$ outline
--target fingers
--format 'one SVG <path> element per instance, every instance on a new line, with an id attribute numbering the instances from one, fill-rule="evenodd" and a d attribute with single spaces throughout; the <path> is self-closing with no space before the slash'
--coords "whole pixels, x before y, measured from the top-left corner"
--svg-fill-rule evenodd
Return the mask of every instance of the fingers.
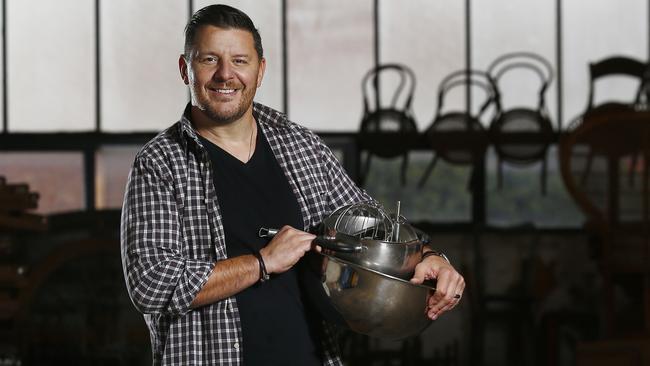
<path id="1" fill-rule="evenodd" d="M 292 267 L 304 254 L 312 248 L 312 242 L 315 237 L 315 235 L 287 226 L 283 226 L 268 244 L 268 245 L 260 250 L 265 262 L 268 273 L 281 273 L 286 271 Z"/>
<path id="2" fill-rule="evenodd" d="M 437 319 L 443 313 L 454 308 L 459 303 L 465 288 L 465 282 L 463 277 L 450 266 L 440 270 L 437 282 L 436 290 L 432 296 L 431 295 L 428 301 L 428 305 L 426 310 L 427 316 L 433 320 Z"/>
<path id="3" fill-rule="evenodd" d="M 450 310 L 457 306 L 459 304 L 462 297 L 465 285 L 464 286 L 464 282 L 461 287 L 450 291 L 449 294 L 453 294 L 450 300 L 448 296 L 445 297 L 446 305 L 445 305 L 438 311 L 437 316 L 439 316 L 445 312 Z"/>
<path id="4" fill-rule="evenodd" d="M 413 277 L 410 281 L 412 283 L 417 284 L 421 284 L 425 281 L 423 280 L 434 278 L 433 273 L 430 267 L 428 266 L 423 262 L 421 262 L 415 267 L 415 271 Z"/>

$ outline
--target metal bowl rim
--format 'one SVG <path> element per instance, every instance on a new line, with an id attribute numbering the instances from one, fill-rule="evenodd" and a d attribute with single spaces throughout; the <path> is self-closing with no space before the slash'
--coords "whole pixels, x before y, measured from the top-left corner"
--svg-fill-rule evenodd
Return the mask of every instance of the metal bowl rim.
<path id="1" fill-rule="evenodd" d="M 413 246 L 422 244 L 422 241 L 419 239 L 415 239 L 405 242 L 398 242 L 381 240 L 368 238 L 361 238 L 360 240 L 362 244 L 366 243 L 370 243 L 374 245 L 381 245 L 394 246 L 398 245 Z"/>
<path id="2" fill-rule="evenodd" d="M 436 289 L 435 287 L 422 284 L 416 284 L 406 280 L 390 275 L 381 272 L 376 270 L 364 267 L 359 265 L 324 253 L 319 253 L 322 255 L 336 262 L 340 262 L 347 265 L 351 266 L 357 269 L 368 271 L 389 279 L 398 281 L 409 285 L 423 288 L 435 291 Z"/>

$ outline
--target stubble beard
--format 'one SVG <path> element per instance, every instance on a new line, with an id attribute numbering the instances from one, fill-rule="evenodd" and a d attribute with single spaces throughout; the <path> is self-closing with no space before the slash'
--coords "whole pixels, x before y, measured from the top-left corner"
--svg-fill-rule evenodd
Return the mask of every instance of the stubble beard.
<path id="1" fill-rule="evenodd" d="M 208 96 L 197 98 L 197 105 L 202 112 L 211 120 L 217 124 L 222 125 L 229 124 L 242 118 L 246 113 L 252 104 L 256 89 L 244 87 L 241 91 L 241 97 L 236 107 L 230 110 L 221 110 L 220 107 L 221 102 L 213 100 Z M 256 81 L 254 85 L 258 85 Z"/>

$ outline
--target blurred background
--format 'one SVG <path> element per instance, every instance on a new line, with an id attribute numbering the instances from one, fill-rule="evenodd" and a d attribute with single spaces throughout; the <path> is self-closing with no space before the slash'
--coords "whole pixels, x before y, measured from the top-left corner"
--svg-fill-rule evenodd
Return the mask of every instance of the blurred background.
<path id="1" fill-rule="evenodd" d="M 468 287 L 461 305 L 414 338 L 394 343 L 343 332 L 340 341 L 347 365 L 650 365 L 650 248 L 648 214 L 648 155 L 650 151 L 650 114 L 647 109 L 650 6 L 643 0 L 406 1 L 388 0 L 242 0 L 223 2 L 246 11 L 261 32 L 267 63 L 266 75 L 256 100 L 288 114 L 289 118 L 316 131 L 336 153 L 352 177 L 390 210 L 401 200 L 401 214 L 432 237 L 433 242 L 466 277 Z M 189 97 L 178 73 L 177 58 L 182 51 L 184 26 L 191 12 L 214 2 L 194 0 L 2 0 L 0 167 L 0 365 L 145 365 L 151 362 L 148 330 L 126 295 L 119 255 L 119 217 L 126 180 L 135 152 L 156 133 L 178 120 Z"/>

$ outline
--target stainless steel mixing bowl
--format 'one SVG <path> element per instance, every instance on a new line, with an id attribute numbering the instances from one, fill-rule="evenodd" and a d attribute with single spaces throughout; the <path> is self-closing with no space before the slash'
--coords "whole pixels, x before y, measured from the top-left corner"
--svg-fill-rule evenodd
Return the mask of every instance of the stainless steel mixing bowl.
<path id="1" fill-rule="evenodd" d="M 397 243 L 386 241 L 367 239 L 361 239 L 361 250 L 353 252 L 340 252 L 324 249 L 325 253 L 336 258 L 376 271 L 405 280 L 411 279 L 414 273 L 415 267 L 421 260 L 423 243 L 418 240 Z"/>
<path id="2" fill-rule="evenodd" d="M 325 255 L 323 263 L 323 287 L 325 294 L 322 298 L 329 303 L 325 306 L 330 314 L 329 318 L 346 325 L 353 331 L 375 337 L 392 340 L 397 340 L 416 335 L 429 326 L 432 322 L 425 314 L 426 303 L 428 295 L 436 290 L 433 286 L 413 284 L 405 280 L 354 264 L 336 257 Z"/>

